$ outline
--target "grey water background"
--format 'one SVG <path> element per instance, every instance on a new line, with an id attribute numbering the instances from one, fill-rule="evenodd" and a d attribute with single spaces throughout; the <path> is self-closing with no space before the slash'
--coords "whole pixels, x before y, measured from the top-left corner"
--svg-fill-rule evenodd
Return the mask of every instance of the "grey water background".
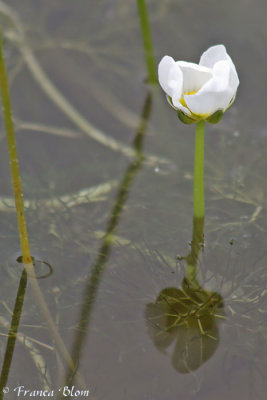
<path id="1" fill-rule="evenodd" d="M 263 0 L 211 1 L 147 1 L 157 63 L 165 53 L 179 59 L 198 62 L 201 53 L 213 44 L 224 43 L 239 72 L 240 86 L 235 103 L 218 125 L 207 125 L 205 141 L 205 177 L 206 193 L 205 250 L 198 264 L 203 286 L 222 294 L 226 319 L 219 322 L 219 344 L 212 357 L 190 373 L 182 374 L 173 367 L 174 344 L 159 352 L 149 335 L 145 314 L 146 306 L 155 301 L 160 291 L 167 287 L 179 287 L 184 276 L 184 266 L 176 256 L 188 254 L 192 231 L 194 128 L 182 124 L 166 102 L 163 93 L 155 88 L 151 89 L 151 106 L 148 125 L 143 139 L 144 155 L 151 154 L 169 161 L 165 164 L 144 162 L 135 170 L 116 225 L 116 239 L 103 260 L 96 295 L 90 303 L 90 318 L 83 330 L 83 341 L 77 367 L 94 399 L 168 400 L 177 399 L 264 399 L 266 391 L 266 252 L 266 167 L 267 122 L 266 116 L 266 38 L 265 18 L 267 6 Z M 86 296 L 85 292 L 103 247 L 103 235 L 108 226 L 120 184 L 131 166 L 132 159 L 90 138 L 48 96 L 23 59 L 19 43 L 11 39 L 16 27 L 1 13 L 1 22 L 5 36 L 5 47 L 25 201 L 30 200 L 26 213 L 31 249 L 36 258 L 50 262 L 54 274 L 39 282 L 52 315 L 70 352 L 80 331 L 80 315 Z M 146 72 L 138 18 L 135 1 L 110 0 L 64 1 L 9 0 L 6 4 L 14 10 L 24 30 L 27 44 L 51 81 L 64 96 L 96 129 L 130 147 L 135 139 L 149 86 L 145 83 Z M 19 331 L 35 348 L 36 354 L 22 341 L 17 341 L 8 382 L 10 389 L 20 385 L 39 390 L 49 383 L 51 389 L 57 389 L 63 372 L 46 324 L 28 286 Z M 0 211 L 1 285 L 0 353 L 2 359 L 21 272 L 15 260 L 20 251 L 15 213 L 12 208 L 2 207 Z M 2 201 L 13 197 L 4 127 L 1 117 L 0 148 L 0 190 Z M 79 203 L 79 191 L 113 181 L 118 184 L 94 200 Z M 46 273 L 45 266 L 40 265 L 41 273 Z"/>

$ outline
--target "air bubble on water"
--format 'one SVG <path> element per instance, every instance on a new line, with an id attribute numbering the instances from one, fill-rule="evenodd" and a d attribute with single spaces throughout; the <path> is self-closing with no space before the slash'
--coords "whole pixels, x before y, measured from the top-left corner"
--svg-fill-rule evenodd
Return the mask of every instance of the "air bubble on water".
<path id="1" fill-rule="evenodd" d="M 187 180 L 192 180 L 193 179 L 193 175 L 189 172 L 185 172 L 184 175 L 184 179 Z"/>

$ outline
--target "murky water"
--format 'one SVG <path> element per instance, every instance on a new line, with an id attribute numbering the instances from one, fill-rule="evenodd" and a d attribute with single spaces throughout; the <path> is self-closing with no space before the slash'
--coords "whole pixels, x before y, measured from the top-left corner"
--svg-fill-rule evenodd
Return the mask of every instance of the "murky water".
<path id="1" fill-rule="evenodd" d="M 199 280 L 203 289 L 196 302 L 212 307 L 208 294 L 217 294 L 220 304 L 209 320 L 200 315 L 193 321 L 194 306 L 182 297 L 191 290 L 184 286 L 185 262 L 182 258 L 189 254 L 192 236 L 194 128 L 180 123 L 159 89 L 148 87 L 145 82 L 146 73 L 135 1 L 113 0 L 65 1 L 0 0 L 0 20 L 5 34 L 5 46 L 31 249 L 36 259 L 46 261 L 54 269 L 51 275 L 38 281 L 58 330 L 75 364 L 75 371 L 69 371 L 58 352 L 29 284 L 26 288 L 16 343 L 8 372 L 6 400 L 26 394 L 14 390 L 20 386 L 33 391 L 31 396 L 46 398 L 42 390 L 50 391 L 54 398 L 59 398 L 59 388 L 75 386 L 70 398 L 85 398 L 83 390 L 90 390 L 89 398 L 97 400 L 243 399 L 264 399 L 267 387 L 264 372 L 266 368 L 266 240 L 267 221 L 266 206 L 266 145 L 267 141 L 265 28 L 266 2 L 243 0 L 218 2 L 173 0 L 147 1 L 157 62 L 164 55 L 197 62 L 201 53 L 212 44 L 224 42 L 238 70 L 241 83 L 235 103 L 217 126 L 207 125 L 205 141 L 205 177 L 206 193 L 205 246 L 198 259 Z M 0 354 L 3 361 L 17 292 L 23 297 L 22 267 L 16 260 L 19 254 L 19 240 L 14 209 L 4 126 L 1 117 L 0 181 L 1 247 Z M 174 325 L 170 330 L 168 315 L 178 312 L 188 323 L 189 329 Z M 36 260 L 39 275 L 44 276 L 50 271 L 48 265 Z M 201 335 L 201 327 L 210 334 Z"/>

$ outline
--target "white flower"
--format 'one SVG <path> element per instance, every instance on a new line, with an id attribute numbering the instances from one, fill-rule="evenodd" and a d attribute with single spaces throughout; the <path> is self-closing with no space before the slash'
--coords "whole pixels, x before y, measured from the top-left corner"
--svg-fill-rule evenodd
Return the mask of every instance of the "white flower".
<path id="1" fill-rule="evenodd" d="M 178 111 L 178 115 L 184 115 L 194 122 L 201 119 L 206 119 L 218 112 L 221 112 L 221 116 L 226 109 L 230 107 L 234 100 L 239 83 L 238 76 L 234 65 L 231 59 L 227 53 L 224 45 L 217 45 L 210 48 L 201 55 L 199 64 L 182 61 L 174 61 L 173 57 L 164 56 L 159 64 L 158 70 L 159 82 L 161 86 L 166 93 L 170 104 Z"/>

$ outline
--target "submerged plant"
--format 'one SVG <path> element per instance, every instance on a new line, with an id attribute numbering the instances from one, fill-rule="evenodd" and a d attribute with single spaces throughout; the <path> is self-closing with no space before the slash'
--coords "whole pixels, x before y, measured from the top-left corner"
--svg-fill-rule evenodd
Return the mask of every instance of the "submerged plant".
<path id="1" fill-rule="evenodd" d="M 147 305 L 145 313 L 148 329 L 148 333 L 157 349 L 164 352 L 172 343 L 176 343 L 172 357 L 172 365 L 179 373 L 188 373 L 199 368 L 202 364 L 210 359 L 218 347 L 219 341 L 218 319 L 224 319 L 224 305 L 222 296 L 218 293 L 209 291 L 202 287 L 198 281 L 196 276 L 199 253 L 203 246 L 203 237 L 204 217 L 202 218 L 194 218 L 193 223 L 193 234 L 190 253 L 185 257 L 180 258 L 186 260 L 187 270 L 186 277 L 182 280 L 181 288 L 171 287 L 167 287 L 160 291 L 156 301 Z"/>
<path id="2" fill-rule="evenodd" d="M 152 340 L 155 346 L 159 351 L 164 352 L 170 347 L 172 352 L 172 365 L 179 373 L 188 373 L 199 368 L 204 363 L 210 359 L 218 347 L 219 341 L 219 332 L 217 318 L 224 318 L 223 309 L 217 312 L 217 308 L 223 307 L 223 301 L 221 296 L 215 292 L 208 292 L 201 288 L 197 290 L 190 288 L 188 282 L 185 278 L 182 283 L 182 288 L 168 287 L 163 289 L 159 294 L 155 302 L 147 304 L 145 314 L 147 323 L 148 333 Z M 170 346 L 175 343 L 174 347 Z"/>

